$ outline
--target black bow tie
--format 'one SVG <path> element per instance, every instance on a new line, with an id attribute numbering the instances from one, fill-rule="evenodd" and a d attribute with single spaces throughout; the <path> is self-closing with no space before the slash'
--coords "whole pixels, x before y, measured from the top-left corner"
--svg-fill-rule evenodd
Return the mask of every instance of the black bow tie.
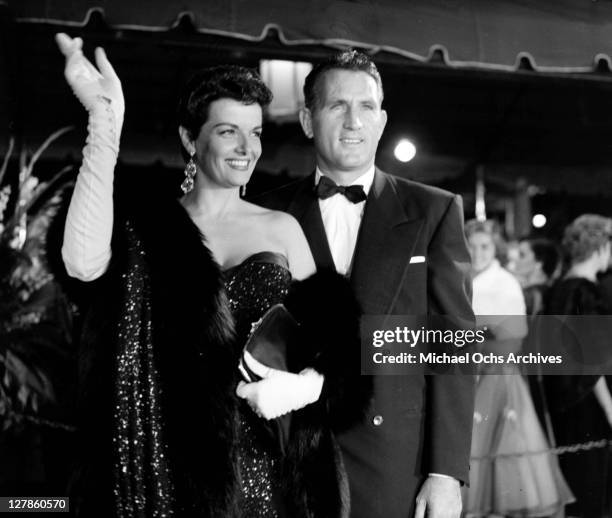
<path id="1" fill-rule="evenodd" d="M 315 190 L 317 196 L 321 199 L 326 199 L 339 193 L 345 196 L 351 203 L 358 203 L 367 199 L 362 185 L 340 186 L 334 183 L 332 180 L 325 176 L 321 176 Z"/>

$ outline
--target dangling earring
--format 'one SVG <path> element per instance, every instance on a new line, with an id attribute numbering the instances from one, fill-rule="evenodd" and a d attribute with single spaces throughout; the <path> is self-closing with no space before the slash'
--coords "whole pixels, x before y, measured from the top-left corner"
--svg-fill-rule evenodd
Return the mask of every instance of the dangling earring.
<path id="1" fill-rule="evenodd" d="M 196 166 L 193 158 L 195 154 L 195 150 L 194 152 L 190 154 L 190 159 L 187 164 L 185 168 L 184 173 L 185 177 L 181 185 L 182 191 L 186 194 L 191 191 L 194 187 L 194 178 L 196 174 Z"/>
<path id="2" fill-rule="evenodd" d="M 246 193 L 246 184 L 245 184 L 241 186 L 240 187 L 240 197 L 243 198 L 245 197 Z"/>

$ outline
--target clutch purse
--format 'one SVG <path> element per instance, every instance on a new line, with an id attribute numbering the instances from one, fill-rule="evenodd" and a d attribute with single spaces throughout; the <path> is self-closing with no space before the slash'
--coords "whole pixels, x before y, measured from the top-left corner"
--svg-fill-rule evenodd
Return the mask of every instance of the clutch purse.
<path id="1" fill-rule="evenodd" d="M 252 326 L 251 332 L 242 351 L 248 351 L 254 358 L 265 366 L 284 371 L 288 371 L 287 356 L 287 348 L 289 343 L 294 343 L 298 336 L 299 324 L 283 304 L 276 304 L 265 313 L 259 321 L 255 322 Z M 248 382 L 258 381 L 262 378 L 250 369 L 242 356 L 239 363 L 239 369 L 244 380 Z"/>
<path id="2" fill-rule="evenodd" d="M 258 361 L 268 367 L 288 372 L 287 351 L 289 345 L 297 340 L 299 331 L 299 324 L 283 304 L 276 304 L 265 313 L 259 321 L 255 322 L 252 326 L 251 332 L 242 351 L 247 351 Z M 291 422 L 291 414 L 287 414 L 269 421 L 262 421 L 262 426 L 277 444 L 282 455 L 285 451 L 288 441 Z M 262 378 L 252 371 L 244 359 L 244 354 L 240 359 L 238 368 L 245 381 L 250 382 L 260 381 Z"/>

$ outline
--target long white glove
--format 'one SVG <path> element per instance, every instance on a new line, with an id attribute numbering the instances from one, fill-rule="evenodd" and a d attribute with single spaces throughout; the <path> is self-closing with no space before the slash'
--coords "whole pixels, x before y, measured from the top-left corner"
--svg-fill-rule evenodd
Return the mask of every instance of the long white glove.
<path id="1" fill-rule="evenodd" d="M 71 38 L 64 33 L 58 33 L 55 40 L 66 59 L 64 74 L 67 81 L 75 95 L 88 112 L 92 112 L 100 107 L 100 101 L 107 103 L 111 106 L 120 128 L 123 120 L 125 109 L 125 104 L 120 80 L 102 48 L 95 48 L 95 59 L 97 68 L 83 55 L 82 48 L 83 42 L 81 38 Z"/>
<path id="2" fill-rule="evenodd" d="M 261 417 L 269 420 L 302 408 L 319 400 L 325 377 L 312 368 L 306 368 L 298 374 L 291 373 L 267 367 L 256 360 L 247 352 L 244 352 L 244 359 L 250 369 L 263 378 L 261 381 L 249 383 L 240 382 L 237 388 L 236 393 L 239 397 L 246 400 L 254 411 Z"/>
<path id="3" fill-rule="evenodd" d="M 73 276 L 85 281 L 96 279 L 106 271 L 111 257 L 111 239 L 113 223 L 113 187 L 114 171 L 119 151 L 119 142 L 125 109 L 125 105 L 120 81 L 102 49 L 96 49 L 95 54 L 97 69 L 82 54 L 82 40 L 78 38 L 72 39 L 65 34 L 56 34 L 56 41 L 62 53 L 66 56 L 65 77 L 77 98 L 89 113 L 87 144 L 83 151 L 83 158 L 67 217 L 62 254 L 68 273 Z"/>

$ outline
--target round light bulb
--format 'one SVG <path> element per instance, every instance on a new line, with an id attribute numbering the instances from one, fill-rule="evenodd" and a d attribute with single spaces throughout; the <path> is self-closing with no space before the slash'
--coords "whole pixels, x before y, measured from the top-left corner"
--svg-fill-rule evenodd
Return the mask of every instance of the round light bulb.
<path id="1" fill-rule="evenodd" d="M 547 217 L 542 214 L 535 214 L 532 219 L 532 225 L 536 228 L 541 228 L 545 226 L 547 222 Z"/>
<path id="2" fill-rule="evenodd" d="M 416 154 L 416 147 L 410 140 L 406 139 L 401 139 L 395 147 L 394 151 L 394 155 L 397 160 L 401 162 L 406 163 L 413 159 Z"/>

